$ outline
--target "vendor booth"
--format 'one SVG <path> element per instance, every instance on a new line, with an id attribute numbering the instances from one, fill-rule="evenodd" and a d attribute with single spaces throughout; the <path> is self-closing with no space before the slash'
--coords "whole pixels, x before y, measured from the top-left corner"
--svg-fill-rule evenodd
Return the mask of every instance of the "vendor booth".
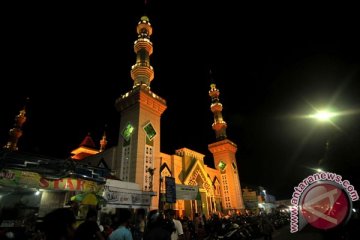
<path id="1" fill-rule="evenodd" d="M 71 197 L 84 193 L 90 193 L 96 196 L 102 197 L 105 184 L 107 172 L 103 169 L 96 168 L 74 164 L 71 160 L 57 159 L 17 152 L 0 151 L 0 228 L 21 228 L 25 231 L 32 231 L 37 221 L 56 208 L 67 207 L 67 203 L 71 200 Z M 73 212 L 81 219 L 83 214 L 78 214 L 78 212 Z M 83 204 L 80 200 L 79 205 L 87 205 L 88 201 Z"/>

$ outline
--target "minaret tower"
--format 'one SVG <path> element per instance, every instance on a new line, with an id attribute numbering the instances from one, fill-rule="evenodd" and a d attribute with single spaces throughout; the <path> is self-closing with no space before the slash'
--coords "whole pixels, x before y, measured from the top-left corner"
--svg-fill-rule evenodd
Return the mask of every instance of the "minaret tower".
<path id="1" fill-rule="evenodd" d="M 211 110 L 213 113 L 214 117 L 214 121 L 212 125 L 212 127 L 216 134 L 216 140 L 222 140 L 227 138 L 226 133 L 227 124 L 226 123 L 223 119 L 222 114 L 222 109 L 223 109 L 222 105 L 219 100 L 220 91 L 216 88 L 216 85 L 212 79 L 212 81 L 210 85 L 210 89 L 209 94 L 211 98 Z"/>
<path id="2" fill-rule="evenodd" d="M 216 84 L 212 81 L 210 87 L 209 95 L 211 98 L 211 110 L 214 116 L 214 120 L 212 127 L 216 135 L 216 142 L 208 145 L 209 151 L 213 154 L 215 166 L 219 171 L 222 191 L 222 205 L 224 210 L 237 210 L 244 209 L 240 182 L 236 160 L 237 145 L 228 139 L 227 138 L 226 133 L 227 123 L 223 120 L 222 111 L 223 107 L 219 99 L 220 91 L 216 88 Z"/>
<path id="3" fill-rule="evenodd" d="M 143 16 L 137 26 L 137 30 L 138 38 L 134 44 L 134 50 L 137 56 L 136 59 L 136 63 L 132 66 L 131 71 L 131 77 L 134 82 L 134 87 L 141 85 L 144 85 L 150 88 L 150 83 L 154 78 L 154 71 L 150 63 L 150 56 L 153 52 L 153 48 L 152 43 L 150 40 L 150 36 L 152 35 L 152 29 L 151 25 L 147 16 Z"/>
<path id="4" fill-rule="evenodd" d="M 103 152 L 105 150 L 107 143 L 106 134 L 105 130 L 102 137 L 102 139 L 100 141 L 100 148 L 99 152 Z"/>
<path id="5" fill-rule="evenodd" d="M 15 121 L 14 126 L 9 132 L 9 139 L 7 143 L 3 148 L 11 151 L 16 151 L 18 150 L 18 146 L 17 146 L 19 138 L 21 137 L 23 133 L 21 128 L 26 121 L 26 108 L 24 105 L 24 107 L 15 118 Z"/>
<path id="6" fill-rule="evenodd" d="M 143 16 L 138 23 L 137 28 L 138 39 L 134 43 L 134 50 L 136 54 L 136 62 L 131 69 L 131 78 L 134 80 L 133 89 L 123 95 L 116 100 L 116 107 L 121 115 L 119 140 L 117 150 L 117 160 L 111 167 L 116 170 L 116 174 L 121 180 L 134 182 L 140 185 L 143 191 L 155 192 L 159 189 L 160 149 L 160 119 L 162 114 L 166 108 L 166 101 L 150 90 L 150 84 L 154 77 L 154 71 L 150 64 L 150 56 L 153 51 L 153 46 L 150 37 L 152 33 L 152 28 L 148 16 Z M 158 208 L 158 195 L 152 198 L 151 208 Z"/>

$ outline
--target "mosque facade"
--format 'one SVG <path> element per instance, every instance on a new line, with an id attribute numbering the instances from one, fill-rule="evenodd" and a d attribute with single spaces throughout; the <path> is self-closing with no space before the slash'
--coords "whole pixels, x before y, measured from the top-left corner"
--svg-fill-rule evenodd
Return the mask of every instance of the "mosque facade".
<path id="1" fill-rule="evenodd" d="M 155 209 L 167 206 L 176 209 L 180 215 L 189 215 L 196 212 L 207 216 L 214 212 L 220 212 L 239 211 L 244 209 L 239 174 L 239 167 L 236 160 L 237 145 L 227 138 L 226 131 L 227 125 L 222 116 L 222 105 L 219 98 L 220 92 L 213 81 L 210 85 L 209 94 L 211 101 L 210 108 L 214 116 L 212 127 L 216 135 L 216 141 L 208 145 L 208 149 L 212 153 L 215 168 L 211 168 L 204 163 L 205 155 L 188 148 L 177 149 L 174 154 L 167 154 L 160 151 L 161 142 L 160 135 L 161 128 L 160 123 L 161 117 L 167 107 L 166 101 L 149 88 L 154 78 L 154 70 L 150 63 L 150 57 L 153 52 L 153 45 L 150 39 L 153 30 L 148 17 L 142 16 L 136 28 L 138 37 L 134 44 L 134 50 L 136 54 L 136 61 L 131 70 L 131 77 L 133 81 L 133 88 L 118 98 L 115 105 L 121 116 L 119 134 L 118 145 L 108 149 L 104 149 L 106 144 L 105 134 L 101 142 L 101 151 L 93 151 L 93 143 L 88 139 L 77 149 L 73 151 L 74 159 L 83 161 L 93 165 L 99 165 L 104 164 L 109 167 L 120 180 L 137 183 L 143 191 L 153 192 L 150 209 Z M 199 190 L 195 199 L 177 199 L 172 203 L 166 205 L 164 196 L 166 192 L 166 179 L 173 179 L 176 186 L 184 186 L 195 187 Z M 85 143 L 92 143 L 87 148 Z"/>

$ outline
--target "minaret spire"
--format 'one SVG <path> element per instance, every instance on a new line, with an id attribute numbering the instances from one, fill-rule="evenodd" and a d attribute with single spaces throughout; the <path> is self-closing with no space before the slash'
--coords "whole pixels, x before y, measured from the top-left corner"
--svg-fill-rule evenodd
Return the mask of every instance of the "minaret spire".
<path id="1" fill-rule="evenodd" d="M 153 48 L 152 43 L 150 40 L 150 36 L 152 35 L 152 29 L 151 25 L 147 16 L 142 16 L 137 26 L 138 39 L 134 43 L 134 50 L 137 55 L 136 59 L 136 63 L 132 66 L 131 71 L 131 77 L 134 81 L 134 87 L 141 85 L 144 85 L 150 88 L 150 83 L 154 78 L 154 71 L 150 63 L 150 56 L 153 52 Z"/>
<path id="2" fill-rule="evenodd" d="M 26 102 L 22 110 L 20 110 L 19 114 L 15 117 L 15 121 L 14 126 L 9 132 L 9 139 L 7 143 L 3 148 L 11 151 L 16 151 L 19 149 L 18 148 L 17 144 L 19 139 L 22 135 L 23 133 L 21 127 L 22 129 L 22 125 L 26 122 L 26 104 L 29 99 L 28 97 L 26 100 Z"/>
<path id="3" fill-rule="evenodd" d="M 211 98 L 211 110 L 214 116 L 214 120 L 212 127 L 216 134 L 216 142 L 208 145 L 208 149 L 213 155 L 215 168 L 220 171 L 221 187 L 223 189 L 222 202 L 223 209 L 244 209 L 244 205 L 243 201 L 240 181 L 238 171 L 238 166 L 236 158 L 237 145 L 227 138 L 226 133 L 227 125 L 222 116 L 222 105 L 219 99 L 220 92 L 218 90 L 210 72 L 211 81 L 209 94 Z"/>
<path id="4" fill-rule="evenodd" d="M 101 140 L 100 141 L 100 148 L 99 152 L 103 152 L 105 150 L 107 143 L 106 135 L 106 131 L 105 129 Z"/>
<path id="5" fill-rule="evenodd" d="M 213 113 L 214 117 L 214 121 L 212 125 L 212 127 L 216 134 L 216 139 L 218 140 L 222 140 L 227 138 L 226 133 L 227 124 L 226 123 L 223 119 L 222 114 L 222 110 L 223 108 L 221 103 L 220 102 L 219 98 L 220 92 L 216 87 L 215 81 L 214 81 L 212 77 L 211 70 L 210 71 L 210 82 L 211 80 L 209 95 L 211 98 L 211 110 Z"/>

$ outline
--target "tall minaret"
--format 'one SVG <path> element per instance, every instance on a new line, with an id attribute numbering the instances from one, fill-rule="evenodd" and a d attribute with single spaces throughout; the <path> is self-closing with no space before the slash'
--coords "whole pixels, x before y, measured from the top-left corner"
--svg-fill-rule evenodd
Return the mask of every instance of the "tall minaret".
<path id="1" fill-rule="evenodd" d="M 226 123 L 223 119 L 222 114 L 222 109 L 223 109 L 222 105 L 219 100 L 220 91 L 216 88 L 216 84 L 214 82 L 212 78 L 211 80 L 210 89 L 209 94 L 211 98 L 211 110 L 213 113 L 214 117 L 214 121 L 212 125 L 212 127 L 216 134 L 216 139 L 218 140 L 222 140 L 227 138 L 226 133 L 227 124 Z"/>
<path id="2" fill-rule="evenodd" d="M 14 126 L 9 132 L 9 139 L 7 143 L 3 148 L 12 151 L 16 151 L 18 150 L 18 146 L 17 146 L 19 138 L 22 136 L 22 129 L 21 129 L 26 120 L 26 108 L 24 105 L 24 107 L 15 118 L 15 121 Z"/>
<path id="3" fill-rule="evenodd" d="M 152 27 L 147 16 L 143 16 L 138 23 L 137 28 L 138 39 L 134 42 L 134 50 L 136 54 L 136 62 L 131 69 L 131 77 L 134 82 L 133 89 L 126 93 L 116 100 L 116 107 L 121 115 L 119 139 L 117 149 L 117 158 L 111 167 L 119 178 L 125 181 L 135 182 L 140 185 L 143 191 L 155 192 L 159 189 L 160 177 L 159 179 L 160 161 L 160 119 L 162 114 L 166 108 L 166 101 L 150 90 L 150 84 L 154 77 L 154 71 L 150 64 L 150 56 L 153 51 L 153 46 L 150 37 L 152 33 Z M 151 208 L 158 208 L 158 195 L 152 198 Z"/>
<path id="4" fill-rule="evenodd" d="M 102 139 L 100 141 L 100 148 L 99 152 L 103 152 L 105 150 L 107 143 L 106 134 L 105 130 L 102 137 Z"/>
<path id="5" fill-rule="evenodd" d="M 216 84 L 211 80 L 209 95 L 211 98 L 211 110 L 214 115 L 214 120 L 212 127 L 216 134 L 216 142 L 208 145 L 209 151 L 213 154 L 215 166 L 220 173 L 220 177 L 222 192 L 222 205 L 224 210 L 237 210 L 244 209 L 244 207 L 238 170 L 236 158 L 237 145 L 228 139 L 227 140 L 226 131 L 227 125 L 222 116 L 222 105 L 219 99 L 220 91 L 216 88 Z"/>
<path id="6" fill-rule="evenodd" d="M 153 52 L 153 48 L 152 43 L 150 40 L 150 36 L 152 35 L 152 29 L 151 25 L 147 16 L 142 16 L 137 26 L 137 30 L 138 38 L 134 44 L 134 50 L 137 56 L 136 59 L 136 63 L 132 66 L 131 71 L 131 77 L 134 82 L 134 87 L 140 85 L 144 85 L 150 88 L 150 83 L 154 78 L 154 71 L 150 63 L 150 56 Z"/>

